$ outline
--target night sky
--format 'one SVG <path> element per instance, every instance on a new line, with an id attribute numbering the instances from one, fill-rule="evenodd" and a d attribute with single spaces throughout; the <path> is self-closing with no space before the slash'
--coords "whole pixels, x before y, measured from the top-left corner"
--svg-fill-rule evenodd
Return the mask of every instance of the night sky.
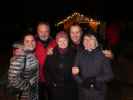
<path id="1" fill-rule="evenodd" d="M 116 0 L 112 1 L 112 0 L 107 1 L 101 0 L 56 0 L 56 3 L 51 0 L 26 0 L 21 0 L 15 1 L 9 0 L 5 0 L 5 1 L 0 3 L 0 34 L 3 34 L 3 36 L 0 36 L 0 45 L 1 51 L 8 50 L 13 42 L 17 40 L 21 37 L 22 33 L 30 27 L 33 27 L 36 23 L 37 21 L 41 20 L 45 21 L 49 21 L 52 27 L 53 27 L 54 24 L 63 19 L 67 16 L 71 14 L 72 12 L 77 11 L 85 15 L 90 16 L 96 17 L 102 20 L 104 20 L 108 22 L 110 22 L 114 20 L 118 20 L 129 19 L 128 15 L 131 14 L 126 11 L 130 9 L 130 5 L 128 9 L 125 9 L 126 3 L 124 2 L 116 2 Z"/>

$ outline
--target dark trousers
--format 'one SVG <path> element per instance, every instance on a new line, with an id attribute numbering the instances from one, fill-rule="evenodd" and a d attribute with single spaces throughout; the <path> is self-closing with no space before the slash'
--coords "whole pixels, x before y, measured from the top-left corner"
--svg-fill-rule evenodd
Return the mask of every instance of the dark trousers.
<path id="1" fill-rule="evenodd" d="M 77 100 L 78 99 L 78 95 L 77 92 L 78 94 L 77 88 L 69 87 L 70 86 L 66 86 L 62 87 L 49 87 L 49 97 L 48 95 L 49 99 L 50 100 Z"/>
<path id="2" fill-rule="evenodd" d="M 106 100 L 105 97 L 106 93 L 105 95 L 105 91 L 99 91 L 93 88 L 88 89 L 81 87 L 79 87 L 79 100 Z"/>
<path id="3" fill-rule="evenodd" d="M 42 82 L 39 82 L 39 100 L 48 100 L 48 92 L 46 84 Z"/>

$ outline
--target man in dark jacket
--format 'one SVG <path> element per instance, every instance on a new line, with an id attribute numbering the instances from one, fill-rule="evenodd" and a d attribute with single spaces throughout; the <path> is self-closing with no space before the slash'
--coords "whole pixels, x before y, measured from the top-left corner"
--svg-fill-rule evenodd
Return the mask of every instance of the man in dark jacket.
<path id="1" fill-rule="evenodd" d="M 74 24 L 70 26 L 69 34 L 70 42 L 70 46 L 76 50 L 74 51 L 81 50 L 83 47 L 82 42 L 82 38 L 84 34 L 83 33 L 82 29 L 79 24 Z M 111 50 L 102 50 L 103 53 L 107 58 L 112 59 L 113 59 L 113 54 Z M 94 34 L 96 34 L 95 31 Z"/>

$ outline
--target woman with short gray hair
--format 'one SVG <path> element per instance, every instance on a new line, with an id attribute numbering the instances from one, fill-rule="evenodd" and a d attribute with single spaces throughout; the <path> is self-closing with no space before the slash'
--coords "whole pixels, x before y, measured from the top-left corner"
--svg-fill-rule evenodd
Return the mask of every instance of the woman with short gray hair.
<path id="1" fill-rule="evenodd" d="M 98 45 L 97 39 L 96 38 L 93 34 L 87 33 L 86 33 L 83 38 L 83 45 L 84 49 L 78 53 L 76 58 L 75 65 L 72 69 L 72 72 L 79 86 L 79 100 L 105 100 L 106 90 L 106 82 L 110 81 L 113 77 L 113 75 L 110 64 L 109 59 L 107 59 Z"/>

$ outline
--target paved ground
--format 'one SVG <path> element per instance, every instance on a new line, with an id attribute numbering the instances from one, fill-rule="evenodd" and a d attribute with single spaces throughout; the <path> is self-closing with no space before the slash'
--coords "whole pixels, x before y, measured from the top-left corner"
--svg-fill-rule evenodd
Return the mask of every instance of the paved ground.
<path id="1" fill-rule="evenodd" d="M 126 85 L 125 86 L 122 84 L 118 83 L 114 83 L 110 85 L 108 93 L 108 99 L 106 100 L 133 100 L 133 86 L 128 85 L 130 86 Z M 15 97 L 11 96 L 10 97 L 7 93 L 7 91 L 8 90 L 4 89 L 4 87 L 1 87 L 0 92 L 0 100 L 16 100 Z"/>

